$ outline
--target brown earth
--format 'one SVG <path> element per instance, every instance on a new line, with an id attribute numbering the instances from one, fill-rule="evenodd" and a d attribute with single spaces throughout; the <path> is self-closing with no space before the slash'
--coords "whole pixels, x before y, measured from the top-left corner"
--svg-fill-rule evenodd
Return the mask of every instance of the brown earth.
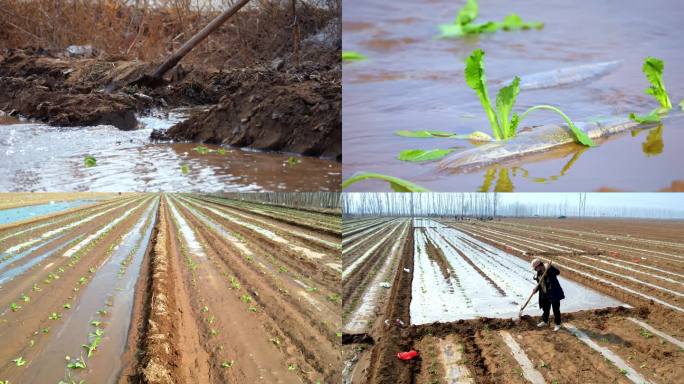
<path id="1" fill-rule="evenodd" d="M 495 247 L 527 260 L 540 253 L 550 258 L 601 278 L 596 281 L 567 270 L 562 275 L 635 307 L 630 309 L 621 307 L 585 311 L 563 314 L 565 323 L 571 323 L 584 332 L 597 344 L 610 350 L 648 380 L 655 383 L 668 383 L 683 375 L 680 361 L 684 356 L 682 349 L 633 323 L 628 317 L 640 319 L 654 328 L 680 340 L 684 340 L 684 331 L 681 327 L 684 315 L 680 312 L 605 284 L 602 281 L 611 280 L 637 291 L 654 296 L 675 305 L 680 305 L 681 301 L 676 295 L 650 288 L 633 281 L 572 264 L 568 258 L 680 292 L 683 270 L 680 262 L 674 258 L 681 255 L 681 241 L 673 235 L 682 223 L 676 222 L 642 221 L 628 222 L 623 232 L 619 229 L 624 220 L 540 220 L 516 220 L 515 223 L 535 224 L 533 228 L 519 228 L 500 222 L 462 224 L 457 227 Z M 347 339 L 345 360 L 353 365 L 348 376 L 356 383 L 441 383 L 446 373 L 438 358 L 440 352 L 436 347 L 437 340 L 451 340 L 452 349 L 463 348 L 462 362 L 476 383 L 501 383 L 524 382 L 523 373 L 498 331 L 506 330 L 512 335 L 548 383 L 628 383 L 625 373 L 564 329 L 556 333 L 547 328 L 536 328 L 539 317 L 523 316 L 521 320 L 485 318 L 414 326 L 405 329 L 377 327 L 371 334 L 376 343 L 360 353 L 352 353 L 360 344 L 354 342 L 360 337 Z M 525 252 L 524 246 L 521 253 L 507 246 L 508 238 L 480 231 L 479 227 L 495 229 L 516 238 L 533 240 L 545 245 L 574 247 L 596 252 Z M 630 261 L 636 264 L 628 267 L 654 275 L 635 274 L 631 271 L 585 259 L 585 255 L 601 256 L 612 262 Z M 417 349 L 422 357 L 410 362 L 400 362 L 395 355 L 398 350 Z M 410 298 L 406 302 L 389 300 L 384 310 L 389 314 L 409 308 Z M 585 231 L 584 235 L 562 232 L 562 228 Z M 588 239 L 606 244 L 582 244 Z M 668 277 L 681 283 L 659 279 L 655 276 Z M 620 245 L 641 249 L 645 251 L 614 247 Z M 655 266 L 675 275 L 647 268 Z M 389 366 L 388 370 L 380 370 L 380 366 Z M 666 259 L 650 257 L 658 254 Z"/>
<path id="2" fill-rule="evenodd" d="M 339 276 L 331 276 L 321 264 L 300 262 L 300 257 L 284 245 L 270 242 L 255 232 L 212 217 L 242 241 L 255 254 L 248 258 L 232 242 L 205 226 L 185 204 L 199 210 L 205 204 L 196 195 L 190 205 L 184 197 L 162 197 L 150 243 L 144 244 L 140 272 L 132 277 L 135 284 L 132 314 L 127 323 L 128 333 L 121 336 L 125 347 L 122 354 L 106 355 L 99 348 L 87 359 L 89 367 L 102 366 L 105 358 L 118 357 L 122 366 L 121 372 L 105 379 L 122 383 L 213 383 L 266 381 L 276 383 L 307 383 L 340 381 L 341 369 L 338 332 L 340 328 Z M 66 309 L 61 306 L 99 288 L 86 284 L 110 258 L 115 247 L 155 201 L 154 195 L 141 194 L 105 201 L 81 210 L 49 216 L 31 223 L 0 229 L 0 236 L 10 236 L 11 245 L 40 237 L 55 229 L 110 208 L 116 209 L 87 223 L 67 230 L 66 235 L 30 252 L 23 261 L 16 261 L 11 267 L 35 258 L 47 250 L 75 243 L 106 225 L 131 207 L 140 206 L 131 215 L 104 234 L 80 253 L 81 262 L 55 254 L 0 287 L 0 319 L 0 334 L 5 341 L 0 349 L 0 378 L 19 383 L 36 372 L 30 364 L 35 360 L 51 360 L 50 367 L 42 366 L 44 374 L 74 374 L 83 379 L 98 377 L 98 368 L 80 371 L 65 368 L 64 356 L 45 355 L 54 345 L 54 337 L 78 310 L 78 306 Z M 170 207 L 171 202 L 191 227 L 206 253 L 205 258 L 190 252 Z M 306 246 L 294 233 L 296 227 L 287 223 L 278 233 L 295 244 Z M 106 347 L 110 342 L 109 325 L 103 325 L 105 336 L 101 344 Z M 340 258 L 333 255 L 337 250 L 327 249 L 327 253 L 321 262 Z M 71 288 L 79 284 L 79 275 L 88 277 L 79 291 Z M 13 360 L 20 356 L 28 361 L 25 366 L 16 366 Z M 51 312 L 61 313 L 60 319 L 47 319 Z M 39 224 L 51 224 L 36 230 L 23 231 Z M 19 303 L 21 308 L 9 311 L 10 303 Z M 109 292 L 102 292 L 106 306 L 110 296 Z M 53 328 L 48 334 L 40 331 L 46 326 Z M 22 300 L 22 293 L 28 293 L 30 301 Z M 243 213 L 264 220 L 262 215 Z M 34 282 L 44 289 L 36 292 Z M 278 220 L 268 219 L 274 228 Z M 301 284 L 316 289 L 306 291 Z M 47 277 L 51 282 L 40 283 Z"/>
<path id="3" fill-rule="evenodd" d="M 62 50 L 37 48 L 8 49 L 0 54 L 0 109 L 14 116 L 21 116 L 56 126 L 85 126 L 108 124 L 123 130 L 138 129 L 137 113 L 144 114 L 159 108 L 210 106 L 209 110 L 194 113 L 188 120 L 173 127 L 167 132 L 154 132 L 151 139 L 199 142 L 295 153 L 341 159 L 341 72 L 339 31 L 331 24 L 304 38 L 298 57 L 284 54 L 279 58 L 230 69 L 194 63 L 178 66 L 168 73 L 162 87 L 151 88 L 134 82 L 143 75 L 151 73 L 158 63 L 128 60 L 120 56 L 101 54 L 96 57 L 71 57 Z"/>
<path id="4" fill-rule="evenodd" d="M 314 68 L 298 73 L 285 73 L 269 70 L 259 70 L 239 72 L 225 80 L 225 95 L 218 100 L 218 104 L 206 111 L 197 112 L 189 119 L 174 126 L 164 133 L 158 132 L 152 134 L 153 139 L 198 142 L 216 144 L 227 144 L 232 146 L 301 153 L 305 155 L 330 157 L 341 159 L 341 84 L 339 79 L 329 78 Z"/>

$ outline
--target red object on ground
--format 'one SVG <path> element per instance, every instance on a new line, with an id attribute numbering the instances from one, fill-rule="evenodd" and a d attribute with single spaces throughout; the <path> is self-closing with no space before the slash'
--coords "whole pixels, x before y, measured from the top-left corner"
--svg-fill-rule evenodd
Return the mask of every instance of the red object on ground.
<path id="1" fill-rule="evenodd" d="M 411 350 L 407 352 L 399 352 L 397 355 L 397 357 L 401 360 L 410 360 L 417 356 L 418 356 L 418 352 L 414 350 Z"/>

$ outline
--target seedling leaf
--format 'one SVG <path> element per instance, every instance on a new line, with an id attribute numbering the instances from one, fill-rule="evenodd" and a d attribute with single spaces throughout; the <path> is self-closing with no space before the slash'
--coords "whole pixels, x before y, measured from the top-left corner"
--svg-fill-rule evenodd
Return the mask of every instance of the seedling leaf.
<path id="1" fill-rule="evenodd" d="M 90 155 L 86 155 L 84 159 L 84 164 L 87 168 L 96 166 L 97 162 L 96 158 L 94 156 Z"/>
<path id="2" fill-rule="evenodd" d="M 576 140 L 580 143 L 586 146 L 592 147 L 596 145 L 586 133 L 577 127 L 575 125 L 566 114 L 559 109 L 555 107 L 547 105 L 539 105 L 530 108 L 521 115 L 519 119 L 521 121 L 531 112 L 538 109 L 547 109 L 555 112 L 561 115 L 572 132 L 575 136 Z"/>
<path id="3" fill-rule="evenodd" d="M 181 170 L 182 174 L 186 175 L 188 174 L 190 170 L 188 165 L 187 164 L 183 164 L 182 166 L 181 164 Z"/>
<path id="4" fill-rule="evenodd" d="M 485 111 L 490 122 L 495 139 L 499 140 L 504 138 L 501 128 L 494 109 L 492 106 L 487 90 L 484 66 L 484 57 L 485 53 L 480 49 L 476 49 L 472 53 L 466 60 L 466 67 L 464 71 L 465 79 L 468 86 L 475 90 Z"/>
<path id="5" fill-rule="evenodd" d="M 516 76 L 512 82 L 507 86 L 500 89 L 496 98 L 496 109 L 498 113 L 498 120 L 501 125 L 501 129 L 505 138 L 513 137 L 516 131 L 518 120 L 516 114 L 511 120 L 510 115 L 520 90 L 519 86 L 520 78 Z"/>
<path id="6" fill-rule="evenodd" d="M 20 357 L 17 358 L 12 360 L 18 368 L 26 364 L 28 362 L 20 356 Z"/>
<path id="7" fill-rule="evenodd" d="M 661 121 L 661 117 L 658 113 L 659 109 L 655 109 L 646 115 L 638 115 L 635 113 L 631 113 L 629 114 L 629 118 L 634 121 L 641 124 L 656 123 Z"/>
<path id="8" fill-rule="evenodd" d="M 434 149 L 428 150 L 412 149 L 401 151 L 399 155 L 398 154 L 398 159 L 403 161 L 418 162 L 434 161 L 442 158 L 450 153 L 454 151 L 454 149 Z"/>
<path id="9" fill-rule="evenodd" d="M 364 180 L 373 179 L 383 180 L 389 183 L 392 189 L 396 192 L 428 192 L 429 190 L 403 179 L 377 173 L 367 172 L 360 172 L 345 180 L 342 184 L 342 189 L 346 189 L 351 185 Z"/>
<path id="10" fill-rule="evenodd" d="M 506 31 L 520 30 L 537 29 L 542 29 L 545 23 L 539 22 L 524 22 L 518 14 L 512 13 L 506 17 L 503 22 L 499 24 L 500 28 Z"/>
<path id="11" fill-rule="evenodd" d="M 366 56 L 358 52 L 354 51 L 343 51 L 342 54 L 342 60 L 345 61 L 352 62 L 357 61 L 361 61 L 368 60 Z"/>
<path id="12" fill-rule="evenodd" d="M 655 97 L 659 102 L 662 108 L 669 110 L 673 107 L 664 85 L 663 79 L 662 79 L 664 67 L 664 63 L 662 60 L 652 57 L 647 57 L 644 62 L 642 69 L 651 85 L 645 92 Z"/>

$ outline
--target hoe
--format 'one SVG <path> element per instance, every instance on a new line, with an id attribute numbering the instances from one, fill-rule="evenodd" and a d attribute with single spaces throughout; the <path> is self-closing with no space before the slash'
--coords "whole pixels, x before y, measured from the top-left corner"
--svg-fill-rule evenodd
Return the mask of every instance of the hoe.
<path id="1" fill-rule="evenodd" d="M 545 270 L 538 282 L 533 289 L 529 296 L 525 302 L 520 308 L 517 319 L 516 321 L 520 321 L 522 316 L 523 311 L 529 303 L 534 294 L 536 293 L 538 288 L 541 288 L 544 292 L 545 288 L 543 285 L 539 285 L 543 282 L 547 272 L 549 268 L 552 264 L 552 261 L 549 261 L 549 265 Z"/>

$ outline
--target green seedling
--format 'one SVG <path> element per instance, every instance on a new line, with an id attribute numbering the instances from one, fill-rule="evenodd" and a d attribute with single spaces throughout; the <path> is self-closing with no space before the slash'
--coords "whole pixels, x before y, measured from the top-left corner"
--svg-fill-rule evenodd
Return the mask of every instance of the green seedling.
<path id="1" fill-rule="evenodd" d="M 250 296 L 247 294 L 243 294 L 241 297 L 241 301 L 243 301 L 245 303 L 250 303 L 252 300 L 251 296 Z"/>
<path id="2" fill-rule="evenodd" d="M 429 192 L 429 190 L 406 180 L 391 176 L 377 173 L 367 172 L 360 172 L 345 180 L 342 184 L 342 189 L 346 189 L 353 184 L 365 180 L 380 180 L 388 182 L 392 190 L 396 192 Z"/>
<path id="3" fill-rule="evenodd" d="M 639 333 L 640 333 L 641 336 L 648 339 L 649 337 L 650 339 L 653 335 L 645 329 L 643 328 L 641 328 Z"/>
<path id="4" fill-rule="evenodd" d="M 78 281 L 78 282 L 80 285 L 84 285 L 87 281 L 87 277 L 80 277 Z"/>
<path id="5" fill-rule="evenodd" d="M 626 369 L 622 368 L 624 369 L 619 369 L 620 374 L 625 375 L 625 377 L 628 373 L 627 369 Z"/>
<path id="6" fill-rule="evenodd" d="M 87 367 L 85 362 L 82 356 L 74 360 L 69 360 L 71 361 L 67 364 L 67 368 L 72 369 L 84 369 Z"/>
<path id="7" fill-rule="evenodd" d="M 215 316 L 212 315 L 206 318 L 207 323 L 212 324 L 213 324 L 215 320 Z"/>
<path id="8" fill-rule="evenodd" d="M 182 166 L 181 164 L 181 172 L 183 175 L 187 175 L 190 171 L 190 169 L 188 165 L 187 164 L 183 164 Z"/>
<path id="9" fill-rule="evenodd" d="M 233 276 L 231 276 L 230 280 L 232 288 L 237 289 L 239 290 L 241 286 L 238 280 Z"/>
<path id="10" fill-rule="evenodd" d="M 446 38 L 460 37 L 470 35 L 476 35 L 486 33 L 492 33 L 501 30 L 507 31 L 537 29 L 543 28 L 544 24 L 540 22 L 525 22 L 519 15 L 512 13 L 505 17 L 502 22 L 494 22 L 490 21 L 482 23 L 473 22 L 478 15 L 478 5 L 477 0 L 467 0 L 466 4 L 460 9 L 453 23 L 438 26 L 441 32 L 439 37 Z"/>
<path id="11" fill-rule="evenodd" d="M 203 155 L 207 154 L 211 152 L 212 151 L 205 146 L 200 145 L 193 148 L 193 150 L 197 152 L 199 154 Z"/>
<path id="12" fill-rule="evenodd" d="M 531 107 L 520 115 L 516 113 L 511 114 L 514 105 L 519 91 L 519 77 L 515 77 L 511 84 L 500 89 L 496 98 L 496 110 L 491 102 L 487 87 L 484 64 L 484 51 L 477 49 L 466 59 L 466 67 L 464 73 L 466 82 L 477 94 L 490 122 L 494 138 L 498 140 L 505 140 L 515 136 L 518 125 L 530 112 L 541 109 L 551 110 L 561 115 L 574 135 L 577 142 L 587 146 L 595 145 L 585 132 L 578 128 L 562 111 L 555 107 L 547 105 L 539 105 Z"/>
<path id="13" fill-rule="evenodd" d="M 287 159 L 286 163 L 290 166 L 294 166 L 300 163 L 301 163 L 301 159 L 300 159 L 296 157 L 291 156 Z"/>
<path id="14" fill-rule="evenodd" d="M 642 69 L 651 86 L 645 90 L 646 94 L 651 95 L 659 102 L 660 106 L 646 115 L 638 115 L 635 113 L 630 113 L 629 117 L 634 121 L 642 124 L 647 123 L 656 123 L 672 109 L 672 104 L 664 84 L 663 79 L 664 63 L 662 60 L 652 57 L 647 57 L 644 62 Z"/>
<path id="15" fill-rule="evenodd" d="M 23 308 L 19 305 L 18 304 L 13 302 L 13 304 L 12 302 L 9 307 L 13 313 Z"/>
<path id="16" fill-rule="evenodd" d="M 249 307 L 248 310 L 251 312 L 257 312 L 257 308 L 252 306 L 253 307 Z"/>
<path id="17" fill-rule="evenodd" d="M 17 358 L 12 360 L 15 364 L 15 366 L 20 367 L 26 364 L 28 362 L 22 357 L 21 356 Z"/>
<path id="18" fill-rule="evenodd" d="M 87 357 L 89 358 L 91 357 L 93 353 L 97 348 L 100 343 L 101 339 L 100 337 L 96 337 L 89 343 L 91 344 L 83 344 L 82 346 L 87 352 Z"/>
<path id="19" fill-rule="evenodd" d="M 225 155 L 226 153 L 226 152 L 224 148 L 219 148 L 217 151 L 218 154 L 221 155 Z"/>
<path id="20" fill-rule="evenodd" d="M 208 312 L 209 310 L 210 309 L 206 306 L 205 306 L 201 308 L 201 312 L 204 313 Z"/>
<path id="21" fill-rule="evenodd" d="M 281 265 L 279 268 L 279 272 L 281 273 L 285 273 L 287 272 L 287 268 L 286 267 Z"/>
<path id="22" fill-rule="evenodd" d="M 368 59 L 366 56 L 358 52 L 354 51 L 343 51 L 342 54 L 342 60 L 348 62 L 364 61 Z"/>
<path id="23" fill-rule="evenodd" d="M 22 296 L 22 300 L 25 302 L 30 302 L 30 297 L 24 294 Z"/>
<path id="24" fill-rule="evenodd" d="M 43 290 L 37 285 L 39 284 L 35 283 L 34 283 L 32 289 L 35 292 L 39 292 Z"/>
<path id="25" fill-rule="evenodd" d="M 103 323 L 101 321 L 93 320 L 90 324 L 96 327 L 101 327 L 99 326 Z"/>
<path id="26" fill-rule="evenodd" d="M 100 338 L 104 335 L 104 331 L 100 328 L 96 328 L 95 331 L 89 334 L 89 337 L 96 338 Z"/>
<path id="27" fill-rule="evenodd" d="M 282 346 L 281 345 L 281 342 L 279 338 L 275 337 L 274 338 L 270 338 L 269 341 L 278 347 Z"/>
<path id="28" fill-rule="evenodd" d="M 219 334 L 219 331 L 215 329 L 210 329 L 210 336 L 215 336 Z"/>
<path id="29" fill-rule="evenodd" d="M 90 267 L 88 271 L 90 272 L 88 273 L 92 273 L 91 274 L 95 272 L 97 270 L 93 267 Z"/>
<path id="30" fill-rule="evenodd" d="M 334 293 L 332 294 L 327 296 L 327 299 L 332 302 L 335 303 L 340 303 L 341 301 L 341 296 L 338 294 Z"/>
<path id="31" fill-rule="evenodd" d="M 342 332 L 337 332 L 336 335 L 338 338 L 342 338 L 343 334 Z"/>
<path id="32" fill-rule="evenodd" d="M 71 308 L 71 304 L 67 303 L 66 302 L 63 306 L 64 309 L 69 309 Z"/>
<path id="33" fill-rule="evenodd" d="M 48 318 L 50 320 L 57 320 L 61 318 L 61 314 L 54 312 L 50 314 Z"/>
<path id="34" fill-rule="evenodd" d="M 297 364 L 289 364 L 288 366 L 288 370 L 290 371 L 294 371 L 297 370 L 298 367 Z"/>
<path id="35" fill-rule="evenodd" d="M 44 327 L 46 328 L 42 328 L 41 331 L 42 333 L 47 334 L 48 334 L 50 330 L 49 327 Z"/>
<path id="36" fill-rule="evenodd" d="M 86 168 L 93 167 L 97 165 L 97 161 L 95 157 L 91 155 L 86 155 L 84 159 L 84 164 Z"/>
<path id="37" fill-rule="evenodd" d="M 231 361 L 224 361 L 221 363 L 221 367 L 224 368 L 231 368 L 233 366 L 234 362 L 234 360 L 229 360 Z"/>
<path id="38" fill-rule="evenodd" d="M 456 149 L 433 149 L 429 150 L 411 149 L 400 151 L 398 156 L 398 160 L 414 162 L 421 162 L 432 161 L 440 159 L 445 156 L 454 151 Z"/>
<path id="39" fill-rule="evenodd" d="M 310 287 L 306 288 L 307 293 L 308 292 L 312 292 L 313 293 L 318 292 L 318 288 L 316 287 Z"/>

